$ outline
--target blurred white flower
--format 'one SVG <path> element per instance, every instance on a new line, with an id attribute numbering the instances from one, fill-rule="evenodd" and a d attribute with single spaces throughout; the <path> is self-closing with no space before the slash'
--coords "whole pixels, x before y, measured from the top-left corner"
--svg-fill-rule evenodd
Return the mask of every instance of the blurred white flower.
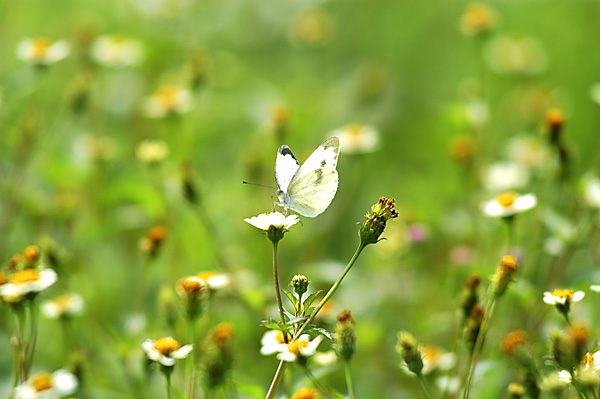
<path id="1" fill-rule="evenodd" d="M 524 136 L 511 139 L 508 145 L 508 155 L 509 159 L 515 162 L 523 164 L 532 169 L 539 171 L 546 170 L 550 164 L 551 158 L 551 154 L 544 141 L 542 141 L 539 137 L 531 136 Z"/>
<path id="2" fill-rule="evenodd" d="M 300 357 L 308 357 L 314 355 L 318 346 L 323 339 L 322 336 L 315 337 L 311 342 L 308 334 L 303 334 L 296 340 L 287 344 L 280 344 L 277 357 L 281 360 L 288 362 L 294 362 Z"/>
<path id="3" fill-rule="evenodd" d="M 593 177 L 585 177 L 584 180 L 584 199 L 587 205 L 593 208 L 600 209 L 600 179 Z"/>
<path id="4" fill-rule="evenodd" d="M 206 282 L 210 288 L 214 290 L 218 290 L 224 288 L 229 285 L 231 280 L 229 276 L 226 274 L 213 271 L 204 271 L 197 274 L 196 276 Z"/>
<path id="5" fill-rule="evenodd" d="M 313 355 L 313 362 L 318 365 L 321 366 L 327 366 L 336 363 L 338 358 L 334 350 L 330 350 L 326 352 L 318 352 Z"/>
<path id="6" fill-rule="evenodd" d="M 516 35 L 503 35 L 497 37 L 490 42 L 486 50 L 486 58 L 489 65 L 494 71 L 500 74 L 529 75 L 535 74 L 544 70 L 546 66 L 546 55 L 539 41 L 531 37 Z"/>
<path id="7" fill-rule="evenodd" d="M 434 346 L 426 346 L 422 348 L 423 360 L 423 368 L 422 373 L 427 374 L 432 372 L 436 370 L 449 370 L 453 368 L 456 363 L 456 356 L 450 352 L 446 352 L 439 348 Z"/>
<path id="8" fill-rule="evenodd" d="M 244 219 L 244 221 L 250 224 L 259 229 L 267 231 L 271 228 L 277 229 L 281 229 L 286 231 L 300 220 L 297 215 L 293 215 L 287 216 L 279 212 L 272 212 L 267 214 L 264 213 L 253 217 Z"/>
<path id="9" fill-rule="evenodd" d="M 487 167 L 482 177 L 483 183 L 487 190 L 493 192 L 498 192 L 521 188 L 527 185 L 529 181 L 529 170 L 523 164 L 514 162 L 500 162 Z"/>
<path id="10" fill-rule="evenodd" d="M 57 275 L 55 271 L 51 269 L 46 269 L 39 271 L 36 269 L 28 268 L 23 270 L 16 272 L 9 276 L 9 282 L 0 286 L 0 296 L 5 301 L 9 303 L 15 303 L 21 301 L 27 294 L 34 294 L 44 290 L 54 284 L 57 280 Z"/>
<path id="11" fill-rule="evenodd" d="M 38 373 L 32 376 L 24 383 L 15 387 L 14 394 L 14 399 L 58 399 L 74 393 L 77 389 L 79 384 L 77 378 L 72 374 L 63 369 L 59 369 L 52 373 L 44 372 Z"/>
<path id="12" fill-rule="evenodd" d="M 556 289 L 552 292 L 548 291 L 544 292 L 543 302 L 550 305 L 569 305 L 570 303 L 577 302 L 583 299 L 586 294 L 582 291 L 576 291 L 568 289 Z"/>
<path id="13" fill-rule="evenodd" d="M 33 39 L 25 39 L 17 46 L 17 54 L 20 59 L 26 62 L 38 65 L 48 65 L 53 64 L 65 58 L 69 55 L 70 51 L 69 44 L 65 41 L 59 41 L 53 42 L 45 38 L 35 38 Z"/>
<path id="14" fill-rule="evenodd" d="M 465 106 L 465 116 L 467 123 L 471 126 L 476 127 L 480 127 L 487 121 L 489 113 L 488 108 L 485 102 L 481 100 L 477 99 L 472 99 L 467 102 Z"/>
<path id="15" fill-rule="evenodd" d="M 152 118 L 160 118 L 172 114 L 181 114 L 190 111 L 192 107 L 192 96 L 189 90 L 186 90 L 173 85 L 165 85 L 156 90 L 153 94 L 146 98 L 143 108 L 145 115 Z"/>
<path id="16" fill-rule="evenodd" d="M 379 141 L 379 132 L 370 126 L 357 124 L 350 124 L 340 128 L 336 129 L 329 135 L 334 136 L 338 136 L 340 140 L 340 151 L 348 154 L 365 153 L 375 151 Z"/>
<path id="17" fill-rule="evenodd" d="M 136 151 L 136 155 L 139 160 L 144 163 L 150 165 L 154 165 L 159 163 L 167 157 L 169 153 L 169 149 L 166 143 L 162 141 L 158 140 L 144 140 L 137 146 Z"/>
<path id="18" fill-rule="evenodd" d="M 591 284 L 590 289 L 595 292 L 600 293 L 600 285 L 592 285 Z"/>
<path id="19" fill-rule="evenodd" d="M 261 339 L 261 346 L 260 353 L 263 355 L 270 355 L 278 352 L 280 348 L 281 344 L 285 343 L 283 332 L 279 330 L 267 330 L 263 335 Z"/>
<path id="20" fill-rule="evenodd" d="M 171 337 L 165 337 L 155 341 L 151 339 L 147 339 L 142 343 L 142 347 L 148 359 L 157 362 L 166 367 L 173 367 L 176 363 L 177 360 L 186 358 L 193 349 L 193 345 L 189 345 L 181 346 L 178 341 Z"/>
<path id="21" fill-rule="evenodd" d="M 80 314 L 83 310 L 84 305 L 83 298 L 77 294 L 65 294 L 46 301 L 41 304 L 41 312 L 48 318 L 54 319 L 61 317 L 66 317 Z"/>
<path id="22" fill-rule="evenodd" d="M 485 216 L 492 217 L 507 217 L 530 210 L 536 206 L 537 202 L 535 195 L 531 194 L 520 195 L 513 192 L 506 192 L 499 195 L 494 199 L 482 204 L 482 210 Z"/>
<path id="23" fill-rule="evenodd" d="M 123 68 L 129 66 L 137 65 L 141 60 L 143 53 L 141 44 L 137 41 L 131 39 L 120 35 L 104 35 L 95 39 L 91 47 L 91 54 L 95 61 L 102 65 L 113 68 Z"/>

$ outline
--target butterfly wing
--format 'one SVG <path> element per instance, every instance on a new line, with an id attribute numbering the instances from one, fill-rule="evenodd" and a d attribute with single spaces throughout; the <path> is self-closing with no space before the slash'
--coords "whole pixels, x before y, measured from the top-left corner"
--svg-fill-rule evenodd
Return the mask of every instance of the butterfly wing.
<path id="1" fill-rule="evenodd" d="M 288 206 L 305 217 L 315 217 L 325 211 L 332 201 L 337 191 L 339 178 L 336 170 L 332 168 L 318 168 L 305 174 L 290 184 L 288 191 Z"/>
<path id="2" fill-rule="evenodd" d="M 275 168 L 275 176 L 278 189 L 283 191 L 287 191 L 293 177 L 294 177 L 300 166 L 296 158 L 291 150 L 288 146 L 284 145 L 278 149 Z"/>
<path id="3" fill-rule="evenodd" d="M 338 137 L 334 136 L 326 140 L 314 151 L 295 172 L 290 182 L 290 186 L 303 177 L 319 169 L 328 168 L 335 169 L 337 164 L 340 147 L 340 141 Z M 288 192 L 290 191 L 288 187 Z"/>

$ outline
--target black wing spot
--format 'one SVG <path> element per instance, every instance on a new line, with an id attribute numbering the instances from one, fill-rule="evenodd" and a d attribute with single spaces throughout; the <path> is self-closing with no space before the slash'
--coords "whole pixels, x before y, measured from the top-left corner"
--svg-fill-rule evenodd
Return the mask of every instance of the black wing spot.
<path id="1" fill-rule="evenodd" d="M 284 145 L 279 148 L 278 152 L 283 155 L 290 155 L 293 159 L 297 159 L 296 158 L 291 150 L 288 146 Z"/>
<path id="2" fill-rule="evenodd" d="M 326 165 L 326 160 L 322 160 L 321 163 L 321 167 L 325 167 Z"/>

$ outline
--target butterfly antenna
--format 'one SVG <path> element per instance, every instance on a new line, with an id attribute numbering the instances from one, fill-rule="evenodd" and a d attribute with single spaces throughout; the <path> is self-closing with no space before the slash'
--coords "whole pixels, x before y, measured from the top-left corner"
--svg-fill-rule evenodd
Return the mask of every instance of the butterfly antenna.
<path id="1" fill-rule="evenodd" d="M 257 183 L 248 182 L 246 181 L 242 181 L 243 184 L 253 185 L 261 187 L 269 188 L 275 190 L 277 190 L 277 188 L 270 186 Z"/>

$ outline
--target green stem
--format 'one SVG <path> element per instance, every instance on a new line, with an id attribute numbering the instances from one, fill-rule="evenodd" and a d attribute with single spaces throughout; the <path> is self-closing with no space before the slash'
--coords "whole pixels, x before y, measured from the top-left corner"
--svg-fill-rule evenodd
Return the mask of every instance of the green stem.
<path id="1" fill-rule="evenodd" d="M 26 374 L 25 379 L 27 379 L 33 362 L 37 340 L 37 331 L 39 315 L 38 309 L 35 303 L 32 300 L 29 304 L 30 324 L 30 328 L 28 340 L 28 347 L 26 355 L 27 362 L 26 367 Z"/>
<path id="2" fill-rule="evenodd" d="M 422 373 L 419 373 L 417 377 L 424 394 L 427 399 L 432 399 L 432 395 L 430 390 L 429 385 L 426 379 Z"/>
<path id="3" fill-rule="evenodd" d="M 480 355 L 485 337 L 489 328 L 489 324 L 495 308 L 497 299 L 493 295 L 488 301 L 481 327 L 476 339 L 473 350 L 470 362 L 469 369 L 467 376 L 464 390 L 463 399 L 468 399 L 474 373 L 477 363 L 479 355 Z"/>
<path id="4" fill-rule="evenodd" d="M 197 357 L 198 349 L 196 344 L 195 321 L 193 317 L 188 317 L 188 331 L 189 337 L 188 342 L 193 343 L 195 348 L 194 353 L 191 357 L 190 355 L 191 366 L 189 386 L 188 399 L 195 399 L 195 388 L 196 384 L 195 381 L 196 375 Z"/>
<path id="5" fill-rule="evenodd" d="M 295 333 L 292 341 L 299 337 L 313 320 L 339 286 L 344 278 L 348 273 L 367 244 L 361 243 L 347 265 L 342 274 L 329 290 L 323 299 L 311 315 Z M 279 382 L 283 375 L 285 368 L 285 362 L 281 360 L 273 379 L 265 399 L 273 399 L 275 395 Z"/>
<path id="6" fill-rule="evenodd" d="M 285 323 L 285 320 L 281 295 L 281 291 L 279 281 L 278 269 L 277 260 L 277 256 L 278 242 L 274 240 L 272 241 L 273 247 L 273 276 L 275 288 L 278 304 L 279 311 L 282 323 Z M 287 334 L 284 334 L 284 339 L 287 344 L 288 341 Z"/>
<path id="7" fill-rule="evenodd" d="M 319 391 L 325 396 L 329 398 L 334 399 L 333 396 L 329 390 L 322 384 L 319 381 L 305 364 L 304 365 L 303 363 L 302 368 L 317 390 Z"/>
<path id="8" fill-rule="evenodd" d="M 171 372 L 169 371 L 170 372 L 165 372 L 166 384 L 167 395 L 167 399 L 171 399 L 172 398 L 171 389 Z"/>
<path id="9" fill-rule="evenodd" d="M 348 393 L 349 399 L 354 399 L 355 397 L 351 374 L 350 365 L 350 363 L 348 360 L 344 361 L 345 375 L 345 376 Z"/>

